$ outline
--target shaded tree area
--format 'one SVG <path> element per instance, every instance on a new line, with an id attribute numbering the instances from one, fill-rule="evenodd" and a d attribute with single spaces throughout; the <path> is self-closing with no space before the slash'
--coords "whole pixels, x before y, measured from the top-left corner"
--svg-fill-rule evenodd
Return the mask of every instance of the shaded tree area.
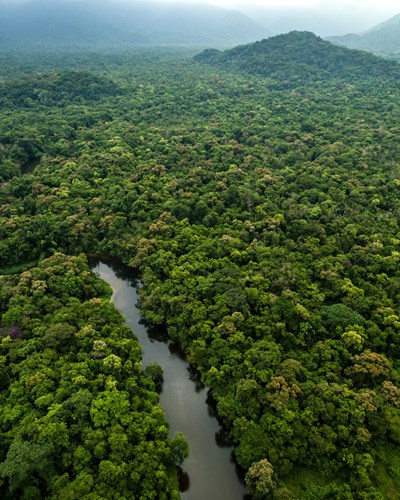
<path id="1" fill-rule="evenodd" d="M 141 308 L 149 323 L 165 325 L 170 337 L 182 345 L 216 400 L 218 414 L 230 432 L 239 464 L 246 469 L 253 494 L 281 498 L 314 498 L 395 499 L 400 488 L 399 417 L 400 278 L 399 269 L 399 95 L 389 62 L 386 77 L 363 73 L 364 80 L 326 77 L 295 83 L 299 68 L 294 66 L 290 89 L 280 78 L 262 78 L 194 63 L 187 54 L 146 53 L 112 56 L 75 56 L 70 64 L 76 67 L 81 59 L 88 71 L 117 81 L 119 90 L 94 102 L 67 103 L 62 110 L 35 102 L 31 108 L 8 108 L 1 111 L 0 136 L 25 137 L 25 129 L 43 134 L 41 163 L 31 175 L 17 175 L 0 188 L 0 267 L 6 268 L 59 250 L 71 254 L 99 252 L 113 254 L 142 273 Z M 36 63 L 62 73 L 69 61 L 44 56 Z M 12 308 L 0 326 L 11 329 L 21 313 Z M 2 146 L 6 161 L 19 163 L 11 142 Z M 147 373 L 146 383 L 158 382 L 159 373 Z M 70 342 L 67 329 L 64 347 Z"/>

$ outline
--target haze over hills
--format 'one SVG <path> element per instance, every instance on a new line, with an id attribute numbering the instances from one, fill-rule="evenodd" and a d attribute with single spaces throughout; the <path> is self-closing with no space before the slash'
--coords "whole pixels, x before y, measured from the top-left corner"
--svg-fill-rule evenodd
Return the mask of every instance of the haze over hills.
<path id="1" fill-rule="evenodd" d="M 330 79 L 339 79 L 351 83 L 377 77 L 381 81 L 391 79 L 400 80 L 400 64 L 360 51 L 337 46 L 309 32 L 302 32 L 294 31 L 287 34 L 275 36 L 258 42 L 240 46 L 222 52 L 214 49 L 207 49 L 195 57 L 196 61 L 262 76 L 278 79 L 288 85 L 296 85 L 313 81 L 318 81 Z"/>
<path id="2" fill-rule="evenodd" d="M 190 44 L 219 47 L 227 47 L 259 40 L 269 36 L 294 30 L 311 31 L 323 37 L 335 35 L 331 40 L 338 44 L 385 53 L 398 51 L 400 22 L 397 16 L 369 31 L 365 31 L 383 17 L 385 10 L 368 9 L 362 4 L 358 4 L 349 9 L 347 4 L 339 0 L 334 4 L 325 1 L 313 7 L 298 6 L 294 7 L 283 6 L 273 7 L 262 6 L 251 3 L 237 4 L 237 11 L 202 3 L 172 1 L 140 0 L 0 0 L 0 46 L 11 48 L 24 46 L 29 47 L 115 47 L 137 45 L 185 45 Z M 335 37 L 349 32 L 364 33 L 360 35 L 347 35 L 343 37 Z"/>
<path id="3" fill-rule="evenodd" d="M 313 32 L 322 37 L 344 35 L 351 32 L 361 32 L 366 30 L 377 24 L 381 20 L 385 20 L 390 17 L 391 13 L 384 10 L 379 12 L 373 9 L 366 8 L 363 4 L 355 5 L 350 9 L 348 5 L 339 1 L 334 3 L 330 2 L 324 2 L 315 6 L 305 6 L 300 3 L 298 5 L 289 7 L 284 5 L 271 7 L 263 7 L 251 5 L 241 7 L 241 11 L 265 26 L 275 35 L 295 30 L 304 31 L 304 30 Z"/>
<path id="4" fill-rule="evenodd" d="M 329 37 L 329 40 L 337 44 L 352 48 L 356 48 L 387 55 L 395 55 L 400 53 L 400 14 L 399 14 L 382 23 L 369 30 L 359 34 L 349 34 L 342 36 Z"/>
<path id="5" fill-rule="evenodd" d="M 239 12 L 203 4 L 193 4 L 189 5 L 174 3 L 163 4 L 145 1 L 140 1 L 128 4 L 111 2 L 107 0 L 101 2 L 93 0 L 61 0 L 54 2 L 43 0 L 35 0 L 23 4 L 0 6 L 0 44 L 7 47 L 24 46 L 126 46 L 139 44 L 213 44 L 225 46 L 252 41 L 269 35 L 266 29 Z"/>

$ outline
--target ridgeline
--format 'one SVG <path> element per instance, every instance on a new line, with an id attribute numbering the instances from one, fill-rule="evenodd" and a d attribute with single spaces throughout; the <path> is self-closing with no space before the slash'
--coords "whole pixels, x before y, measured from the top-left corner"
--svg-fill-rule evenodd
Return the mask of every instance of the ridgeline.
<path id="1" fill-rule="evenodd" d="M 384 59 L 362 51 L 352 50 L 334 45 L 309 32 L 294 31 L 287 34 L 280 35 L 224 51 L 219 51 L 215 49 L 207 49 L 196 56 L 193 60 L 227 69 L 270 78 L 276 80 L 282 85 L 291 85 L 308 84 L 312 82 L 340 80 L 350 83 L 365 82 L 372 79 L 382 82 L 400 80 L 400 66 L 395 62 Z"/>

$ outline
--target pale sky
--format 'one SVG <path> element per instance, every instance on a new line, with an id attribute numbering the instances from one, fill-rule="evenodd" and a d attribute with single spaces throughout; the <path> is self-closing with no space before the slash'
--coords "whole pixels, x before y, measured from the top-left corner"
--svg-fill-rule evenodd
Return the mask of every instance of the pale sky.
<path id="1" fill-rule="evenodd" d="M 380 9 L 385 10 L 391 10 L 396 12 L 400 12 L 400 0 L 159 0 L 157 1 L 172 3 L 176 2 L 183 3 L 207 3 L 221 6 L 227 8 L 235 8 L 240 5 L 244 6 L 248 6 L 252 5 L 260 7 L 284 7 L 288 6 L 307 7 L 314 7 L 319 5 L 332 6 L 337 7 L 338 5 L 342 6 L 355 6 L 359 8 L 367 9 L 372 8 L 376 10 Z M 0 0 L 0 4 L 13 4 L 29 2 L 31 0 Z M 136 0 L 113 0 L 120 3 L 123 2 L 133 2 Z M 61 3 L 63 0 L 56 0 Z"/>
<path id="2" fill-rule="evenodd" d="M 318 7 L 325 8 L 329 10 L 337 10 L 342 7 L 352 9 L 359 11 L 373 13 L 371 12 L 381 13 L 382 19 L 386 16 L 391 16 L 400 13 L 400 0 L 171 0 L 174 1 L 184 3 L 207 3 L 226 8 L 242 10 L 246 11 L 252 7 L 304 7 Z M 163 2 L 172 2 L 169 0 L 157 0 Z"/>
<path id="3" fill-rule="evenodd" d="M 336 6 L 340 5 L 352 7 L 353 6 L 361 7 L 366 9 L 371 8 L 377 9 L 379 8 L 392 10 L 400 12 L 400 0 L 316 0 L 249 0 L 245 1 L 235 0 L 174 0 L 183 3 L 208 3 L 227 8 L 235 8 L 236 6 L 245 4 L 247 5 L 251 4 L 261 7 L 282 7 L 286 6 L 309 7 L 314 7 L 319 5 Z M 159 0 L 157 1 L 170 2 L 172 0 Z"/>
<path id="4" fill-rule="evenodd" d="M 185 4 L 196 3 L 206 3 L 230 9 L 236 9 L 245 12 L 255 8 L 270 7 L 319 7 L 328 11 L 332 10 L 337 11 L 342 8 L 347 9 L 354 14 L 369 15 L 369 17 L 376 15 L 377 21 L 381 21 L 396 14 L 400 14 L 400 0 L 150 0 L 165 3 L 181 3 Z M 0 0 L 0 5 L 16 5 L 33 1 L 41 1 L 39 0 Z M 146 2 L 146 0 L 97 0 L 105 2 L 109 1 L 117 3 L 128 3 L 138 1 Z M 53 0 L 62 3 L 70 1 L 86 1 L 84 0 Z"/>

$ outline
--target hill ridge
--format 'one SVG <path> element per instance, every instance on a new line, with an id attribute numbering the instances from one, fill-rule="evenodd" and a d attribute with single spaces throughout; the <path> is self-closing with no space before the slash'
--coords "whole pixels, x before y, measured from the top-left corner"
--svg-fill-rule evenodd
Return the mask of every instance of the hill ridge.
<path id="1" fill-rule="evenodd" d="M 252 74 L 297 83 L 330 79 L 338 79 L 353 82 L 373 78 L 383 80 L 400 78 L 400 66 L 396 63 L 359 50 L 353 50 L 335 45 L 308 31 L 292 31 L 286 34 L 279 35 L 256 42 L 238 46 L 222 52 L 215 49 L 208 49 L 195 56 L 195 61 L 205 63 Z"/>

